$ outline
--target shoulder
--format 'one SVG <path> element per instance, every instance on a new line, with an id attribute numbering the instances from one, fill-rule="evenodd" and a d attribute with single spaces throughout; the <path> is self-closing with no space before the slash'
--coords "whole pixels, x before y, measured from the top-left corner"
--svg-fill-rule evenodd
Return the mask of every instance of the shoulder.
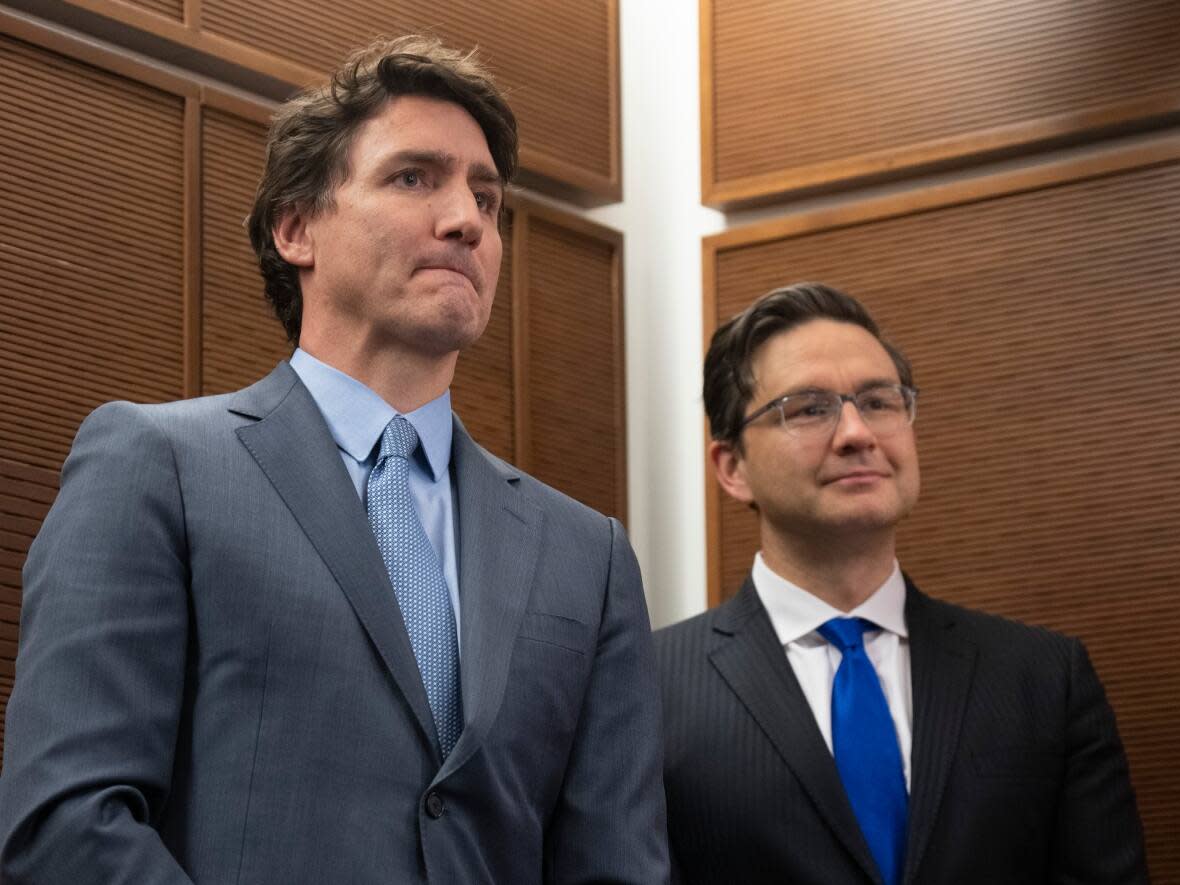
<path id="1" fill-rule="evenodd" d="M 748 630 L 749 619 L 765 615 L 751 586 L 744 586 L 734 597 L 716 607 L 655 631 L 654 638 L 657 663 L 666 691 L 679 691 L 681 687 L 700 679 L 712 677 L 712 667 L 709 662 L 711 653 L 726 643 L 735 632 Z"/>
<path id="2" fill-rule="evenodd" d="M 670 727 L 685 714 L 683 698 L 698 695 L 706 685 L 712 684 L 714 677 L 709 660 L 713 624 L 716 616 L 715 610 L 710 610 L 653 632 L 653 640 L 657 673 Z"/>
<path id="3" fill-rule="evenodd" d="M 189 441 L 210 433 L 246 423 L 251 419 L 264 417 L 299 385 L 297 376 L 286 363 L 281 363 L 268 375 L 239 391 L 159 403 L 110 402 L 97 407 L 83 422 L 78 433 L 99 433 L 150 439 Z"/>
<path id="4" fill-rule="evenodd" d="M 98 456 L 105 464 L 112 458 L 117 462 L 128 460 L 133 463 L 138 459 L 149 460 L 154 457 L 171 461 L 195 448 L 207 449 L 210 437 L 233 435 L 225 432 L 242 418 L 236 420 L 227 409 L 228 395 L 156 404 L 141 404 L 123 401 L 110 402 L 97 407 L 80 425 L 64 469 L 84 456 Z"/>
<path id="5" fill-rule="evenodd" d="M 124 401 L 113 401 L 98 406 L 82 421 L 75 438 L 73 449 L 146 447 L 151 448 L 166 445 L 170 437 L 184 434 L 185 427 L 208 424 L 208 417 L 216 410 L 209 401 L 224 397 L 211 398 L 155 404 L 143 404 Z"/>
<path id="6" fill-rule="evenodd" d="M 544 510 L 547 516 L 574 523 L 593 527 L 599 531 L 606 530 L 608 518 L 600 512 L 524 472 L 518 470 L 520 492 Z"/>
<path id="7" fill-rule="evenodd" d="M 1080 640 L 1053 629 L 949 602 L 925 595 L 911 584 L 908 590 L 907 619 L 912 623 L 915 617 L 921 618 L 937 631 L 942 627 L 973 644 L 985 659 L 1016 664 L 1023 662 L 1040 666 L 1055 661 L 1067 666 L 1073 657 L 1084 651 Z"/>
<path id="8" fill-rule="evenodd" d="M 62 470 L 62 484 L 84 475 L 92 481 L 105 475 L 118 476 L 124 486 L 130 481 L 143 482 L 149 477 L 180 475 L 186 467 L 200 471 L 203 464 L 222 465 L 228 453 L 241 447 L 234 430 L 263 417 L 297 387 L 297 376 L 284 362 L 269 375 L 249 387 L 235 392 L 160 403 L 107 402 L 90 413 L 79 427 Z"/>
<path id="9" fill-rule="evenodd" d="M 219 395 L 159 403 L 135 403 L 127 401 L 112 401 L 99 406 L 83 421 L 83 426 L 93 425 L 131 428 L 154 428 L 161 432 L 167 432 L 173 428 L 207 421 L 213 416 L 228 412 L 233 393 Z"/>
<path id="10" fill-rule="evenodd" d="M 734 595 L 716 607 L 656 631 L 655 635 L 658 651 L 671 658 L 705 654 L 711 644 L 711 639 L 714 635 L 729 636 L 749 629 L 759 619 L 767 619 L 766 612 L 754 588 L 752 577 L 748 576 Z"/>
<path id="11" fill-rule="evenodd" d="M 473 461 L 482 461 L 485 469 L 489 469 L 513 487 L 517 496 L 543 513 L 546 520 L 593 537 L 606 538 L 623 530 L 619 521 L 602 513 L 545 483 L 523 470 L 493 454 L 472 439 L 460 422 L 456 420 L 454 444 L 454 453 L 467 466 Z M 466 471 L 460 469 L 460 479 Z"/>
<path id="12" fill-rule="evenodd" d="M 660 659 L 671 661 L 689 655 L 704 654 L 706 641 L 712 632 L 718 609 L 711 609 L 655 631 L 653 635 L 656 644 L 657 654 Z"/>

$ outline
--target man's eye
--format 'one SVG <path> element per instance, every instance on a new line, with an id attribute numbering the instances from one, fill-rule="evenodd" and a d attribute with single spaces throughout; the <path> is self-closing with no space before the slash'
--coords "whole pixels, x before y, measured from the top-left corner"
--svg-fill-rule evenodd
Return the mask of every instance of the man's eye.
<path id="1" fill-rule="evenodd" d="M 793 397 L 783 402 L 782 406 L 783 418 L 787 421 L 806 421 L 825 418 L 831 414 L 831 407 L 827 402 L 809 397 Z"/>
<path id="2" fill-rule="evenodd" d="M 489 211 L 495 211 L 498 206 L 498 200 L 495 194 L 488 192 L 475 192 L 476 205 L 482 210 Z"/>
<path id="3" fill-rule="evenodd" d="M 395 179 L 398 183 L 408 187 L 416 187 L 420 185 L 422 181 L 421 173 L 415 170 L 405 170 L 396 174 Z"/>
<path id="4" fill-rule="evenodd" d="M 887 412 L 898 411 L 904 409 L 904 402 L 901 396 L 896 391 L 886 390 L 882 391 L 870 391 L 860 397 L 859 407 L 861 411 Z"/>

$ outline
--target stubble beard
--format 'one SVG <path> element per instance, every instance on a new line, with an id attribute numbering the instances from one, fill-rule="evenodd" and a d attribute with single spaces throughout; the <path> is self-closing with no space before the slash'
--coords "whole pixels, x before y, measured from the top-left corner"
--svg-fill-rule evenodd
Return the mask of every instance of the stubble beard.
<path id="1" fill-rule="evenodd" d="M 470 347 L 483 335 L 490 319 L 491 304 L 484 305 L 483 296 L 473 300 L 468 294 L 461 297 L 439 297 L 436 303 L 430 307 L 428 316 L 423 317 L 401 336 L 403 345 L 420 352 L 440 357 L 459 352 Z"/>

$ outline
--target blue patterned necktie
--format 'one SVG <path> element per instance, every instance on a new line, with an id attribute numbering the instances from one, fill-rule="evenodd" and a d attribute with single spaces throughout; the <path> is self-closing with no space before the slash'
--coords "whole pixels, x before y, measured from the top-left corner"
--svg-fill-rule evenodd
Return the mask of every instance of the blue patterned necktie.
<path id="1" fill-rule="evenodd" d="M 895 729 L 879 679 L 863 647 L 864 631 L 878 629 L 874 624 L 859 618 L 834 618 L 822 625 L 818 632 L 841 651 L 842 658 L 833 683 L 832 702 L 832 732 L 835 761 L 847 795 L 866 841 L 887 885 L 898 885 L 903 877 L 908 801 L 901 755 Z"/>
<path id="2" fill-rule="evenodd" d="M 443 758 L 450 754 L 462 730 L 458 645 L 455 620 L 448 588 L 437 556 L 421 524 L 409 492 L 409 458 L 418 446 L 418 434 L 403 416 L 395 416 L 382 433 L 378 458 L 368 480 L 366 502 L 368 516 L 400 607 L 431 710 Z"/>

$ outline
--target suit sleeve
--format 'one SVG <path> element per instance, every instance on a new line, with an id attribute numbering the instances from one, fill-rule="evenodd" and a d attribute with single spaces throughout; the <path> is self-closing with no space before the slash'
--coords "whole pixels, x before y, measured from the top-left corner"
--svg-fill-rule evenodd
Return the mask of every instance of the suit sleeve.
<path id="1" fill-rule="evenodd" d="M 181 884 L 189 881 L 154 829 L 167 799 L 183 694 L 188 633 L 187 555 L 182 505 L 172 448 L 143 408 L 117 402 L 96 410 L 83 424 L 63 468 L 59 494 L 31 548 L 25 568 L 20 642 L 14 688 L 7 712 L 4 769 L 0 784 L 0 880 L 10 885 L 75 885 L 143 882 Z"/>
<path id="2" fill-rule="evenodd" d="M 662 738 L 660 697 L 648 616 L 637 561 L 618 521 L 610 519 L 611 556 L 609 577 L 594 663 L 561 793 L 546 836 L 546 882 L 562 885 L 577 883 L 625 883 L 656 885 L 669 881 L 665 801 L 662 777 Z"/>
<path id="3" fill-rule="evenodd" d="M 1129 769 L 1112 710 L 1084 646 L 1075 639 L 1071 648 L 1069 715 L 1066 737 L 1066 770 L 1058 807 L 1052 882 L 1062 885 L 1144 885 L 1148 882 L 1142 830 L 1129 775 Z"/>

